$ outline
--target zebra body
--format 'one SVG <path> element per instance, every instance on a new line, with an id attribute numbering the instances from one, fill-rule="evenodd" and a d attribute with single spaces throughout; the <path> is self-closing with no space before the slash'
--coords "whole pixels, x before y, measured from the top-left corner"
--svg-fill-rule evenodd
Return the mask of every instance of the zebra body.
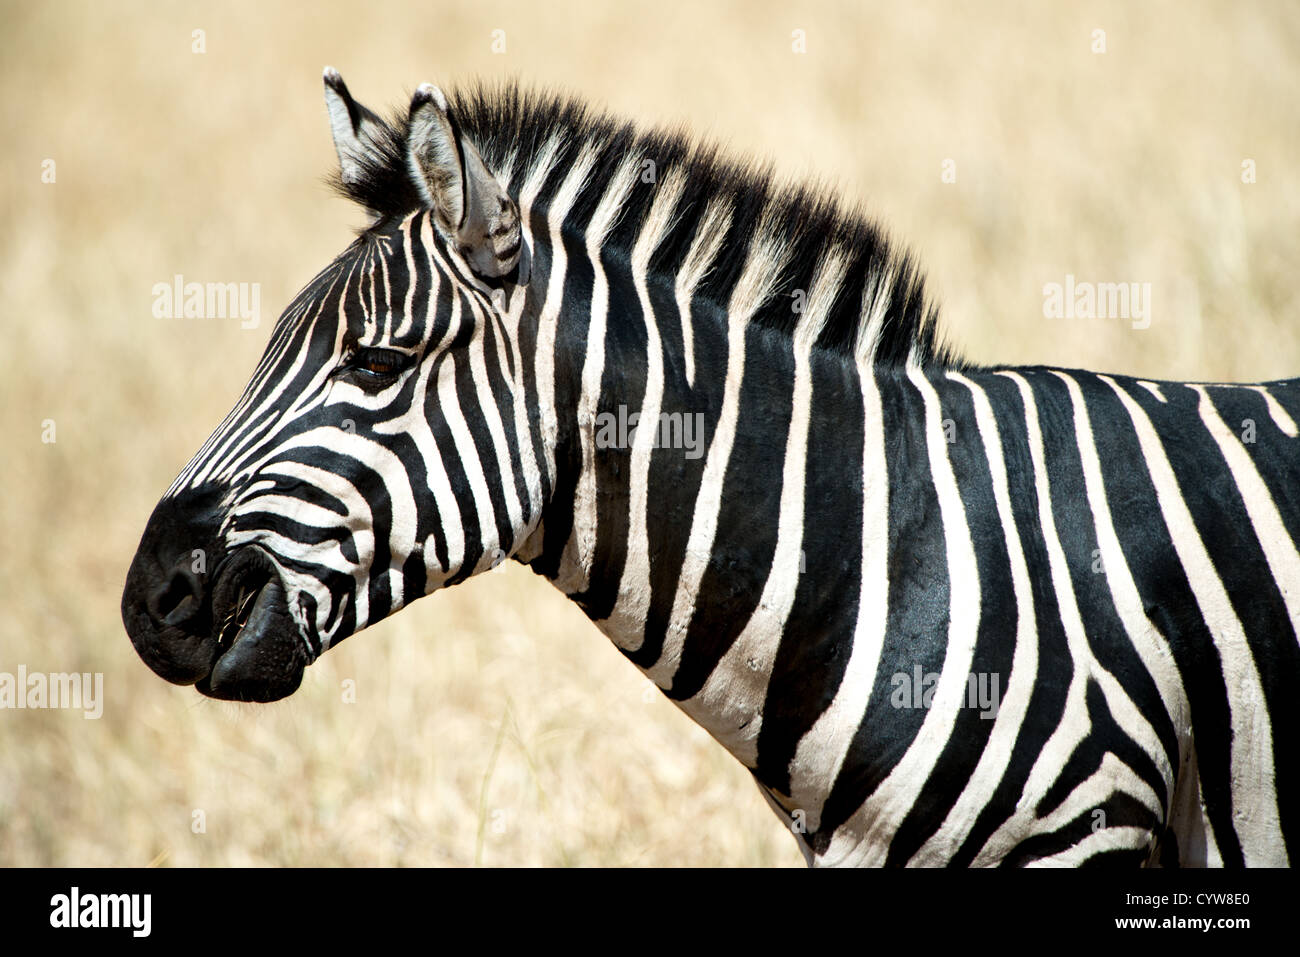
<path id="1" fill-rule="evenodd" d="M 292 692 L 311 659 L 414 599 L 514 557 L 556 583 L 671 699 L 747 766 L 812 863 L 881 865 L 1147 863 L 1285 865 L 1298 837 L 1294 751 L 1300 718 L 1285 692 L 1298 679 L 1297 386 L 1159 383 L 1071 370 L 969 367 L 940 346 L 916 271 L 864 220 L 666 134 L 641 134 L 571 102 L 508 89 L 446 97 L 422 86 L 407 117 L 387 123 L 353 101 L 336 73 L 325 73 L 342 189 L 374 212 L 374 223 L 286 309 L 244 396 L 159 502 L 129 576 L 122 611 L 135 646 L 158 673 L 217 696 L 268 700 Z M 187 572 L 179 559 L 197 546 L 222 556 L 210 576 Z"/>

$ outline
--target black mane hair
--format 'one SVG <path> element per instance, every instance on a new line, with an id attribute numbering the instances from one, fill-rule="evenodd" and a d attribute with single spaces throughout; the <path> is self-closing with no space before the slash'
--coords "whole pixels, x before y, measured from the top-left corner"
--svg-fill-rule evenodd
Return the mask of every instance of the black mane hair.
<path id="1" fill-rule="evenodd" d="M 873 311 L 882 315 L 876 340 L 866 358 L 875 366 L 900 366 L 908 362 L 959 369 L 966 364 L 940 340 L 936 307 L 927 296 L 919 270 L 910 255 L 892 247 L 881 229 L 857 208 L 845 209 L 829 190 L 777 182 L 770 167 L 735 161 L 679 130 L 644 130 L 563 93 L 525 88 L 514 82 L 493 86 L 479 84 L 453 91 L 447 99 L 456 122 L 517 199 L 523 183 L 560 133 L 559 150 L 536 201 L 544 209 L 584 147 L 595 152 L 593 171 L 570 212 L 571 219 L 586 223 L 599 202 L 609 179 L 630 154 L 653 160 L 656 182 L 673 169 L 684 175 L 684 185 L 674 221 L 651 259 L 651 268 L 672 268 L 683 260 L 695 236 L 696 222 L 711 200 L 723 199 L 732 213 L 722 251 L 696 291 L 724 308 L 744 266 L 746 248 L 762 224 L 785 245 L 785 261 L 771 293 L 750 320 L 786 335 L 792 334 L 800 314 L 791 306 L 800 289 L 807 296 L 822 259 L 836 253 L 847 263 L 816 346 L 852 357 L 861 327 Z M 401 111 L 379 125 L 376 156 L 363 165 L 359 178 L 345 184 L 336 172 L 331 181 L 337 192 L 367 207 L 378 217 L 372 230 L 417 210 L 423 205 L 406 166 L 407 115 Z M 639 182 L 628 196 L 608 241 L 629 250 L 650 209 L 656 190 Z"/>

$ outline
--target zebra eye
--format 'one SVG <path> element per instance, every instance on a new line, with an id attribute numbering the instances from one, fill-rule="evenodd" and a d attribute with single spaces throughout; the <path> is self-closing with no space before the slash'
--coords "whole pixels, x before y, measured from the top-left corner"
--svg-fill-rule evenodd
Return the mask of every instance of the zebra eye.
<path id="1" fill-rule="evenodd" d="M 363 348 L 356 351 L 347 363 L 344 370 L 365 381 L 375 384 L 386 383 L 394 379 L 411 364 L 413 357 L 394 350 L 378 348 Z"/>

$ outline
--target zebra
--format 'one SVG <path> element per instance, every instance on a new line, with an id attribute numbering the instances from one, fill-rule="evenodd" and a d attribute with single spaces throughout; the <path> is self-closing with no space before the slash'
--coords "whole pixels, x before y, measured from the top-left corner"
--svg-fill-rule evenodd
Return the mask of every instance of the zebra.
<path id="1" fill-rule="evenodd" d="M 1300 708 L 1290 694 L 1300 677 L 1300 468 L 1298 380 L 1245 384 L 1163 382 L 1059 368 L 976 366 L 945 343 L 918 265 L 871 220 L 824 191 L 778 180 L 770 167 L 737 161 L 680 131 L 646 130 L 568 95 L 509 83 L 444 92 L 426 83 L 388 120 L 355 101 L 337 71 L 324 70 L 325 100 L 339 163 L 334 186 L 368 211 L 367 226 L 286 308 L 241 398 L 164 493 L 148 521 L 126 578 L 121 615 L 135 650 L 157 675 L 215 698 L 268 702 L 292 694 L 318 655 L 418 598 L 513 559 L 552 581 L 658 687 L 745 766 L 812 866 L 1287 865 L 1300 837 Z"/>

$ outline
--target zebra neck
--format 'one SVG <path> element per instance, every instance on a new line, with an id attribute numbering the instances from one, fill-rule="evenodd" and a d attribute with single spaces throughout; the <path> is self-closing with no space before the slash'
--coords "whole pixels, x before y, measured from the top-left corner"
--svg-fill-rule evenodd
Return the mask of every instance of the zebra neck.
<path id="1" fill-rule="evenodd" d="M 877 419 L 868 422 L 858 368 L 844 358 L 735 322 L 704 304 L 687 325 L 659 299 L 654 322 L 606 329 L 600 367 L 564 370 L 557 343 L 557 395 L 572 385 L 572 402 L 560 406 L 556 493 L 543 516 L 544 547 L 533 565 L 570 596 L 626 655 L 743 763 L 755 768 L 767 689 L 788 625 L 816 635 L 800 654 L 849 649 L 861 585 L 864 447 L 880 450 Z M 692 340 L 693 369 L 684 361 L 683 334 Z M 864 430 L 876 432 L 875 442 L 864 442 Z"/>

